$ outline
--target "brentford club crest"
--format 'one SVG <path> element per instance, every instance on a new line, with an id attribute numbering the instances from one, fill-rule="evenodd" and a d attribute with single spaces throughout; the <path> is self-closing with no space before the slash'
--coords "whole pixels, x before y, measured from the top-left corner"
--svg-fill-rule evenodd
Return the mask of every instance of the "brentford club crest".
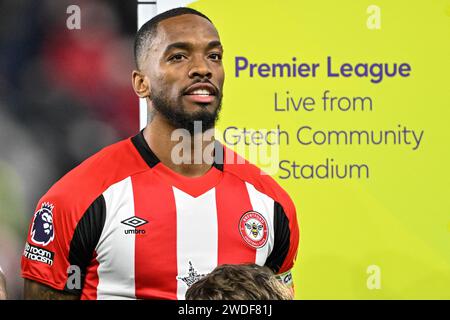
<path id="1" fill-rule="evenodd" d="M 257 249 L 262 247 L 266 244 L 268 237 L 268 226 L 267 222 L 263 216 L 259 213 L 255 211 L 249 211 L 244 213 L 240 220 L 239 225 L 240 234 L 243 238 L 247 244 Z"/>

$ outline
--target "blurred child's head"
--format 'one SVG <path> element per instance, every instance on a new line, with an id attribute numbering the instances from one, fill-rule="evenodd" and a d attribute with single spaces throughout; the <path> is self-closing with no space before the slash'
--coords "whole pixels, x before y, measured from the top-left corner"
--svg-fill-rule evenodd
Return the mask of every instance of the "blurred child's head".
<path id="1" fill-rule="evenodd" d="M 186 291 L 186 300 L 289 300 L 293 299 L 292 293 L 290 288 L 280 282 L 269 268 L 259 266 L 255 264 L 237 265 L 226 264 L 217 267 L 208 275 L 195 283 Z"/>

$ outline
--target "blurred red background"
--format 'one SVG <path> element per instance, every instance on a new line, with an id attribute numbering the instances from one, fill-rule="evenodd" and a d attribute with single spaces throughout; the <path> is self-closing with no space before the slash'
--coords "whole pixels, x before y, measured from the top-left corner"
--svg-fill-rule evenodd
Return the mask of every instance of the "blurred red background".
<path id="1" fill-rule="evenodd" d="M 90 155 L 109 144 L 135 134 L 139 129 L 139 118 L 138 101 L 131 88 L 131 72 L 134 66 L 133 57 L 133 41 L 137 26 L 136 2 L 119 0 L 53 1 L 18 0 L 14 1 L 0 1 L 0 129 L 0 263 L 6 275 L 9 299 L 21 298 L 23 281 L 20 277 L 20 259 L 29 223 L 38 200 L 55 181 Z M 68 5 L 78 5 L 81 10 L 81 30 L 68 30 L 66 23 L 70 15 L 66 13 Z"/>

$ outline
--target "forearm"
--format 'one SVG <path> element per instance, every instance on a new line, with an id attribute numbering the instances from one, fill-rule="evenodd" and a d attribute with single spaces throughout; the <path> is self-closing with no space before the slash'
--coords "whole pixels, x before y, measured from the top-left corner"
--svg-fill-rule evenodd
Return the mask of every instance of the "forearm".
<path id="1" fill-rule="evenodd" d="M 32 280 L 25 279 L 24 286 L 24 299 L 27 300 L 79 300 L 80 298 L 79 296 L 64 292 L 65 291 L 60 291 Z"/>
<path id="2" fill-rule="evenodd" d="M 6 300 L 7 298 L 6 285 L 6 281 L 4 275 L 1 270 L 1 267 L 0 270 L 0 300 Z"/>

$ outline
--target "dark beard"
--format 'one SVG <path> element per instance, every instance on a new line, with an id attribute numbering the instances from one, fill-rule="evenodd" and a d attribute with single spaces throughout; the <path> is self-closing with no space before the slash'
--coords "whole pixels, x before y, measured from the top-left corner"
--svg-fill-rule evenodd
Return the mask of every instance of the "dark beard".
<path id="1" fill-rule="evenodd" d="M 213 128 L 217 120 L 218 120 L 222 102 L 222 97 L 219 98 L 219 105 L 212 114 L 206 110 L 200 110 L 193 113 L 187 113 L 181 106 L 180 108 L 181 103 L 177 105 L 173 104 L 171 105 L 169 101 L 162 95 L 153 95 L 151 99 L 153 106 L 157 112 L 164 116 L 174 127 L 179 128 L 187 129 L 192 136 L 194 133 L 194 122 L 199 121 L 201 124 L 202 133 L 209 129 Z"/>

